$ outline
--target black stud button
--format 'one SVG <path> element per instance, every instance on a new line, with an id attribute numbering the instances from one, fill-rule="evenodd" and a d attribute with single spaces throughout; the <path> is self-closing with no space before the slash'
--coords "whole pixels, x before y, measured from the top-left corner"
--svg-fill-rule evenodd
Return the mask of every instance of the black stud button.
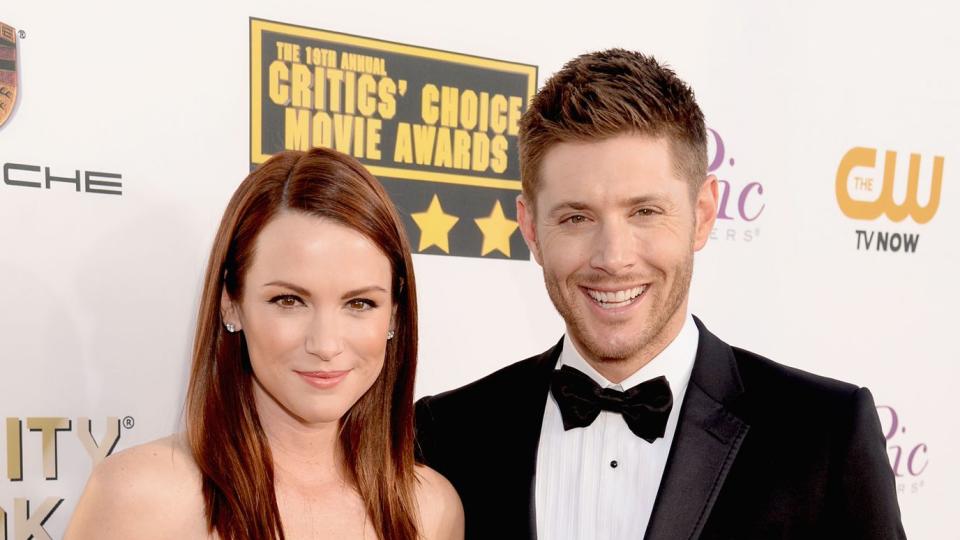
<path id="1" fill-rule="evenodd" d="M 610 467 L 612 468 L 616 468 L 618 467 L 618 463 L 616 460 L 612 460 L 610 463 Z"/>

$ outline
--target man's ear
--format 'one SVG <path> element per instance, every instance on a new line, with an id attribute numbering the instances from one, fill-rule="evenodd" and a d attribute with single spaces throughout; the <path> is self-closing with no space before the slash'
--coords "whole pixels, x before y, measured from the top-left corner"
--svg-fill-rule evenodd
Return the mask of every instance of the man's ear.
<path id="1" fill-rule="evenodd" d="M 518 223 L 524 240 L 537 263 L 542 266 L 542 262 L 536 230 L 533 202 L 526 200 L 521 193 L 516 199 Z"/>
<path id="2" fill-rule="evenodd" d="M 718 191 L 718 181 L 716 176 L 711 174 L 706 177 L 706 179 L 700 187 L 694 202 L 695 223 L 694 240 L 694 250 L 698 251 L 704 247 L 713 229 L 717 215 Z"/>
<path id="3" fill-rule="evenodd" d="M 232 324 L 235 330 L 242 330 L 242 325 L 239 307 L 229 295 L 224 285 L 221 290 L 221 303 L 220 307 L 221 315 L 221 320 L 224 325 L 228 324 Z"/>

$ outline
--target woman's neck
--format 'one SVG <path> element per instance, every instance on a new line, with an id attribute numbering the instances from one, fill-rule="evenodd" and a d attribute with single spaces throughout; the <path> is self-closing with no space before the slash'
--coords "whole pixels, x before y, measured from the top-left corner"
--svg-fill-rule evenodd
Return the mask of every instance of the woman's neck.
<path id="1" fill-rule="evenodd" d="M 279 483 L 291 483 L 318 486 L 332 482 L 338 484 L 349 483 L 339 438 L 340 421 L 321 423 L 305 423 L 280 405 L 254 382 L 254 397 L 261 424 L 268 441 L 274 464 L 275 480 Z"/>

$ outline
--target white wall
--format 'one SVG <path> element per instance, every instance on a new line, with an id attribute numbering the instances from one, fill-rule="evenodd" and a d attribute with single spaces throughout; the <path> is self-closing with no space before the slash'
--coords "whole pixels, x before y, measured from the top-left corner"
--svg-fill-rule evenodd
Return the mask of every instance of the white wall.
<path id="1" fill-rule="evenodd" d="M 0 131 L 0 162 L 46 166 L 57 176 L 72 176 L 75 170 L 121 173 L 123 196 L 77 193 L 66 183 L 39 189 L 0 184 L 0 412 L 4 456 L 15 456 L 6 427 L 22 420 L 22 482 L 0 475 L 0 507 L 8 513 L 7 536 L 15 538 L 15 499 L 28 499 L 35 517 L 46 498 L 65 499 L 43 527 L 55 539 L 62 534 L 90 468 L 78 418 L 92 418 L 94 439 L 101 441 L 110 417 L 120 424 L 118 450 L 178 429 L 200 276 L 220 212 L 249 167 L 249 17 L 254 17 L 539 66 L 541 82 L 570 58 L 585 51 L 618 46 L 650 52 L 669 63 L 694 87 L 709 124 L 725 142 L 725 160 L 716 173 L 731 186 L 727 220 L 719 222 L 716 237 L 698 256 L 691 307 L 718 336 L 784 363 L 870 387 L 879 405 L 895 408 L 900 428 L 889 441 L 906 529 L 911 538 L 950 538 L 954 492 L 960 484 L 960 429 L 953 413 L 960 347 L 953 334 L 958 301 L 960 191 L 957 176 L 960 75 L 953 67 L 960 40 L 954 28 L 960 9 L 948 3 L 890 7 L 871 2 L 729 5 L 706 2 L 542 3 L 356 2 L 341 6 L 302 1 L 206 3 L 173 1 L 143 6 L 128 2 L 6 2 L 0 20 L 26 33 L 19 41 L 20 95 L 17 109 Z M 418 395 L 449 389 L 552 345 L 563 331 L 534 263 L 418 254 L 415 263 L 420 290 L 422 342 Z M 849 149 L 862 146 L 880 150 L 876 170 L 858 169 L 855 175 L 874 178 L 874 192 L 850 190 L 856 199 L 875 200 L 882 182 L 883 151 L 899 152 L 895 197 L 905 194 L 908 153 L 921 154 L 920 201 L 928 200 L 933 155 L 945 158 L 939 210 L 930 222 L 851 219 L 841 211 L 834 191 L 838 166 Z M 57 480 L 44 479 L 42 433 L 28 431 L 28 418 L 71 418 L 70 430 L 57 435 Z M 857 230 L 920 235 L 915 254 L 857 250 Z M 746 201 L 747 221 L 737 214 L 738 195 L 754 181 Z M 880 412 L 889 427 L 889 408 Z"/>

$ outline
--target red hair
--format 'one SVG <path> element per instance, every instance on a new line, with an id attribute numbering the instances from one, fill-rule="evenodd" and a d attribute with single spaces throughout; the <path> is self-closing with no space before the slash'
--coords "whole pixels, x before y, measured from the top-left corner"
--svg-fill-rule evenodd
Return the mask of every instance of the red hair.
<path id="1" fill-rule="evenodd" d="M 417 349 L 417 314 L 415 285 L 409 245 L 398 213 L 380 183 L 355 159 L 332 150 L 316 147 L 308 152 L 289 151 L 277 154 L 251 173 L 238 187 L 226 209 L 212 247 L 201 296 L 186 405 L 186 432 L 192 454 L 200 469 L 208 529 L 226 540 L 259 540 L 285 537 L 274 491 L 273 464 L 269 445 L 254 405 L 250 362 L 242 333 L 226 333 L 221 318 L 221 291 L 225 288 L 230 298 L 239 299 L 259 231 L 281 210 L 295 211 L 336 221 L 363 234 L 382 250 L 391 263 L 393 278 L 392 296 L 396 307 L 395 337 L 388 342 L 384 366 L 377 380 L 342 419 L 340 440 L 345 460 L 379 538 L 409 540 L 417 539 L 413 437 L 413 396 Z"/>

